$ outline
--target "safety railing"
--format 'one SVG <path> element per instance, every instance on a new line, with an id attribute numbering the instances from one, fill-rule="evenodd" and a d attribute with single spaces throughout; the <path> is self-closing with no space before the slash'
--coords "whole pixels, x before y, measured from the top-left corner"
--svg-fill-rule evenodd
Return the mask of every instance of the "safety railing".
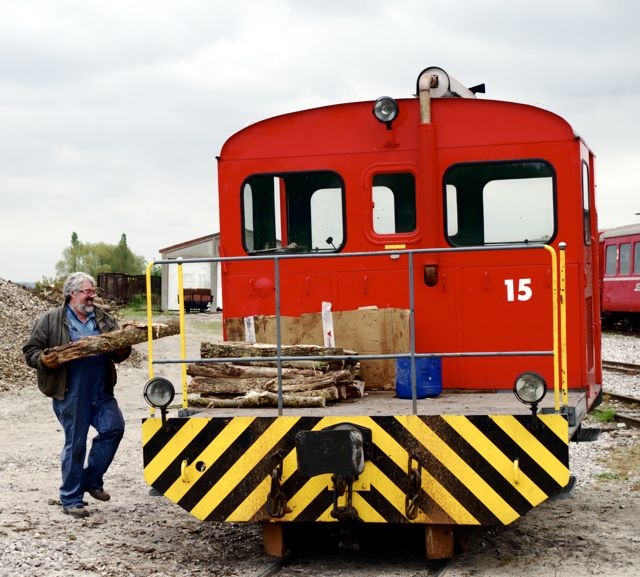
<path id="1" fill-rule="evenodd" d="M 417 414 L 416 358 L 547 356 L 553 357 L 554 384 L 554 410 L 559 413 L 561 406 L 566 408 L 568 404 L 566 337 L 566 262 L 565 257 L 566 243 L 559 243 L 560 260 L 552 246 L 541 244 L 520 244 L 493 246 L 426 249 L 415 249 L 343 253 L 282 253 L 236 257 L 201 257 L 197 258 L 156 260 L 149 263 L 146 270 L 147 284 L 148 368 L 150 379 L 154 377 L 154 364 L 181 364 L 182 403 L 183 409 L 188 409 L 187 363 L 275 362 L 277 367 L 278 397 L 278 415 L 283 413 L 282 366 L 283 361 L 316 361 L 330 357 L 297 355 L 282 357 L 280 262 L 286 260 L 395 256 L 407 255 L 408 260 L 409 306 L 409 353 L 382 354 L 332 355 L 330 359 L 354 361 L 410 358 L 411 373 L 412 411 Z M 504 351 L 466 351 L 419 353 L 415 351 L 415 315 L 414 256 L 418 254 L 511 251 L 516 250 L 544 250 L 549 254 L 551 271 L 552 329 L 552 349 L 546 350 Z M 187 359 L 186 354 L 184 292 L 182 266 L 191 263 L 218 263 L 261 260 L 273 261 L 275 302 L 276 355 L 272 357 L 240 357 Z M 179 317 L 180 339 L 180 358 L 156 360 L 153 354 L 153 317 L 151 291 L 151 269 L 157 265 L 174 265 L 178 267 Z"/>

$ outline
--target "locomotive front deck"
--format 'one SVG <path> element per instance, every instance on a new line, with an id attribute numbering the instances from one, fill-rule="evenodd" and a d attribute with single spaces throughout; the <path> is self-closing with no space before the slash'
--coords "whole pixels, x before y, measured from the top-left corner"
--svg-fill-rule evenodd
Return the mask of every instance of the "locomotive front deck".
<path id="1" fill-rule="evenodd" d="M 417 415 L 423 416 L 446 415 L 494 415 L 503 414 L 523 416 L 530 416 L 531 412 L 529 408 L 518 401 L 512 391 L 470 392 L 445 390 L 440 395 L 417 400 Z M 363 398 L 333 403 L 321 408 L 306 408 L 286 407 L 281 413 L 286 416 L 344 417 L 352 415 L 373 416 L 406 415 L 414 414 L 412 400 L 397 398 L 395 391 L 374 390 L 366 391 Z M 278 408 L 215 408 L 192 407 L 189 414 L 194 417 L 213 418 L 232 418 L 239 415 L 254 417 L 278 417 Z M 569 390 L 567 412 L 572 415 L 567 427 L 568 439 L 572 438 L 584 416 L 587 412 L 587 397 L 585 392 L 577 390 Z M 554 411 L 553 391 L 550 391 L 539 405 L 540 413 L 550 413 Z"/>

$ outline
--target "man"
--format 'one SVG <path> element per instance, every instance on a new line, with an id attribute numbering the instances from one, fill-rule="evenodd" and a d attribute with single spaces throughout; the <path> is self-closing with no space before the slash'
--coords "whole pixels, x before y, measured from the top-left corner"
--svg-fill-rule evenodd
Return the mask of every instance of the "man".
<path id="1" fill-rule="evenodd" d="M 80 519 L 89 515 L 83 500 L 85 491 L 97 500 L 108 501 L 111 496 L 103 489 L 103 477 L 113 459 L 124 433 L 124 419 L 113 393 L 116 380 L 115 362 L 124 361 L 131 352 L 131 347 L 109 353 L 81 358 L 55 366 L 45 366 L 41 357 L 45 349 L 67 344 L 85 337 L 113 331 L 119 328 L 114 318 L 101 309 L 94 306 L 95 284 L 94 278 L 84 272 L 75 272 L 66 279 L 63 290 L 64 304 L 42 315 L 36 322 L 23 350 L 27 365 L 38 370 L 38 386 L 43 393 L 52 398 L 53 409 L 64 431 L 65 441 L 61 456 L 62 482 L 59 495 L 65 513 Z M 85 460 L 88 434 L 90 425 L 99 433 L 93 438 L 86 465 Z"/>

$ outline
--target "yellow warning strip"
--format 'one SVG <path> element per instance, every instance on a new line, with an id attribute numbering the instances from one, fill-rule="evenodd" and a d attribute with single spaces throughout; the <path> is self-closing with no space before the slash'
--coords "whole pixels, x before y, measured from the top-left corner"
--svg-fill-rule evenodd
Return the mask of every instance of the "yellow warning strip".
<path id="1" fill-rule="evenodd" d="M 187 465 L 185 472 L 188 482 L 184 481 L 181 475 L 164 494 L 167 498 L 177 503 L 193 485 L 193 482 L 200 478 L 202 474 L 212 466 L 215 462 L 228 448 L 251 424 L 255 418 L 253 417 L 239 417 L 231 420 L 227 425 L 203 451 Z M 205 463 L 206 469 L 202 471 L 196 470 L 195 465 L 199 462 Z"/>
<path id="2" fill-rule="evenodd" d="M 147 418 L 142 425 L 142 446 L 146 445 L 149 440 L 153 437 L 162 426 L 162 422 L 160 418 Z"/>
<path id="3" fill-rule="evenodd" d="M 200 432 L 208 424 L 208 419 L 202 418 L 191 418 L 163 447 L 153 459 L 144 469 L 144 477 L 148 484 L 153 484 L 155 481 Z M 161 419 L 148 419 L 144 422 L 143 429 L 143 443 L 148 442 L 157 431 L 161 428 L 162 424 Z"/>
<path id="4" fill-rule="evenodd" d="M 511 523 L 520 516 L 488 483 L 487 483 L 450 447 L 439 437 L 418 417 L 414 415 L 396 416 L 397 420 L 447 468 L 463 484 L 468 488 L 475 497 L 479 500 L 505 525 Z"/>
<path id="5" fill-rule="evenodd" d="M 496 445 L 491 442 L 466 416 L 444 415 L 443 419 L 457 432 L 488 462 L 520 493 L 534 506 L 542 502 L 548 497 L 533 481 L 520 471 L 516 477 L 513 461 L 505 456 Z"/>
<path id="6" fill-rule="evenodd" d="M 568 436 L 568 421 L 561 414 L 539 414 L 538 418 L 543 421 L 548 428 L 558 436 L 558 438 L 568 445 L 569 440 Z"/>
<path id="7" fill-rule="evenodd" d="M 497 415 L 490 418 L 529 455 L 563 488 L 568 482 L 570 473 L 568 468 L 562 463 L 539 441 L 514 417 L 509 415 Z"/>
<path id="8" fill-rule="evenodd" d="M 271 487 L 271 477 L 266 477 L 229 516 L 224 520 L 228 522 L 245 522 L 250 521 L 260 508 L 266 504 L 268 494 Z"/>
<path id="9" fill-rule="evenodd" d="M 261 435 L 234 463 L 208 492 L 203 495 L 195 507 L 190 511 L 196 518 L 205 519 L 232 491 L 236 485 L 244 479 L 246 475 L 257 463 L 266 458 L 268 454 L 282 438 L 298 421 L 299 417 L 278 417 L 273 422 Z M 234 418 L 232 422 L 238 419 Z M 230 442 L 225 444 L 229 446 Z"/>
<path id="10" fill-rule="evenodd" d="M 354 491 L 353 496 L 353 505 L 357 510 L 359 518 L 365 522 L 374 523 L 383 523 L 387 521 L 378 511 L 374 508 L 358 493 Z"/>
<path id="11" fill-rule="evenodd" d="M 271 489 L 271 477 L 267 476 L 262 482 L 258 484 L 255 488 L 230 515 L 226 520 L 230 522 L 238 522 L 249 521 L 255 516 L 259 509 L 265 505 L 269 493 Z M 295 451 L 291 451 L 283 461 L 283 471 L 281 481 L 282 484 L 297 467 L 297 460 Z M 287 504 L 287 509 L 291 509 L 290 500 Z"/>

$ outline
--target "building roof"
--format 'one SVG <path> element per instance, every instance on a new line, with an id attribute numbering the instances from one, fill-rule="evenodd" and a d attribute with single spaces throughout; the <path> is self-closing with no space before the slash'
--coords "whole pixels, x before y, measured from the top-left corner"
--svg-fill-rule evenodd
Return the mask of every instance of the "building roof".
<path id="1" fill-rule="evenodd" d="M 219 238 L 220 233 L 216 233 L 204 236 L 167 247 L 160 249 L 158 253 L 163 254 L 167 252 L 170 252 L 195 245 L 200 244 Z"/>

